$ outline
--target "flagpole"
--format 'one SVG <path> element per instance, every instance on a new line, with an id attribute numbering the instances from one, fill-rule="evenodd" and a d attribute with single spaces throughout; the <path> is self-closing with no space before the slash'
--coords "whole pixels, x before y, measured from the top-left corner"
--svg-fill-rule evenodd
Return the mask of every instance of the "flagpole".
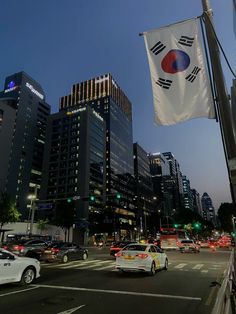
<path id="1" fill-rule="evenodd" d="M 202 0 L 202 5 L 204 13 L 205 21 L 205 25 L 206 33 L 211 61 L 212 65 L 213 78 L 215 81 L 216 90 L 217 94 L 217 105 L 220 127 L 221 127 L 222 137 L 223 144 L 225 149 L 226 161 L 230 183 L 231 195 L 233 203 L 235 203 L 236 197 L 236 144 L 234 135 L 233 131 L 232 120 L 232 115 L 230 109 L 230 105 L 229 98 L 227 94 L 220 59 L 219 49 L 217 41 L 215 37 L 213 26 L 212 11 L 210 7 L 209 0 Z"/>

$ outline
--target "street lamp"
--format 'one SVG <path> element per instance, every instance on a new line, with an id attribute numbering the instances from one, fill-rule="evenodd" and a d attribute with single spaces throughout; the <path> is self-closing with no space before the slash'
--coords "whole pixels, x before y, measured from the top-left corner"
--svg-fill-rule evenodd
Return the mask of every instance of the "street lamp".
<path id="1" fill-rule="evenodd" d="M 33 229 L 34 218 L 35 212 L 35 204 L 36 196 L 35 194 L 31 194 L 27 197 L 30 201 L 30 226 L 29 233 L 31 236 Z M 28 231 L 28 227 L 27 225 L 27 229 Z"/>

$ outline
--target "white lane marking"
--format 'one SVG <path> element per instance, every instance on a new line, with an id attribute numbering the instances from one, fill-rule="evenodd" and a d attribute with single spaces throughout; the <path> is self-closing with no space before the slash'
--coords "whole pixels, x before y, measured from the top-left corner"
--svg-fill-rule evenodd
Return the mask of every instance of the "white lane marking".
<path id="1" fill-rule="evenodd" d="M 70 309 L 62 312 L 56 313 L 59 314 L 70 314 L 85 306 L 86 305 L 81 305 L 75 308 Z"/>
<path id="2" fill-rule="evenodd" d="M 205 264 L 199 264 L 195 265 L 192 269 L 197 269 L 197 270 L 201 269 L 204 265 Z"/>
<path id="3" fill-rule="evenodd" d="M 176 266 L 173 268 L 181 269 L 187 265 L 186 263 L 181 263 Z"/>
<path id="4" fill-rule="evenodd" d="M 40 287 L 34 286 L 32 288 L 24 289 L 19 291 L 15 291 L 3 294 L 0 295 L 0 297 L 1 297 L 14 294 L 21 293 L 27 291 L 33 290 L 38 288 Z"/>
<path id="5" fill-rule="evenodd" d="M 73 268 L 78 267 L 85 267 L 83 266 L 96 262 L 101 260 L 92 260 L 94 261 L 81 262 L 77 263 L 79 262 L 72 264 L 68 265 L 62 264 L 64 265 L 60 266 L 60 268 L 65 269 Z"/>
<path id="6" fill-rule="evenodd" d="M 90 292 L 102 293 L 115 294 L 127 295 L 140 296 L 152 297 L 159 298 L 166 298 L 175 299 L 190 300 L 200 301 L 203 300 L 199 297 L 193 297 L 177 295 L 156 294 L 151 293 L 133 292 L 128 291 L 110 290 L 96 289 L 88 288 L 70 287 L 64 286 L 44 285 L 35 285 L 35 287 L 44 288 L 58 289 L 65 290 L 79 291 Z"/>
<path id="7" fill-rule="evenodd" d="M 202 273 L 207 273 L 209 271 L 207 270 L 201 270 Z"/>
<path id="8" fill-rule="evenodd" d="M 92 260 L 88 261 L 76 260 L 78 261 L 69 262 L 65 264 L 66 263 L 55 264 L 55 263 L 48 265 L 43 265 L 45 264 L 41 265 L 46 268 L 54 268 L 57 267 L 55 268 L 59 267 L 57 268 L 61 267 L 59 268 L 63 267 L 61 268 L 68 266 L 73 266 L 77 265 L 76 266 L 81 264 L 82 262 L 83 266 L 85 264 L 91 263 L 95 261 L 101 261 L 99 260 Z"/>
<path id="9" fill-rule="evenodd" d="M 96 262 L 95 264 L 87 266 L 85 265 L 86 266 L 81 266 L 80 269 L 88 269 L 98 267 L 102 265 L 103 264 L 107 263 L 111 263 L 111 261 L 102 261 L 100 262 Z"/>

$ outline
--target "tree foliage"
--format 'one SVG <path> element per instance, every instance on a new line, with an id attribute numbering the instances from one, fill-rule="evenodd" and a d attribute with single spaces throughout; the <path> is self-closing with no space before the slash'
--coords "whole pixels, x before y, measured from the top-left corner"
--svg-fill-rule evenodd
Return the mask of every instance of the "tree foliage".
<path id="1" fill-rule="evenodd" d="M 222 203 L 218 211 L 218 218 L 220 222 L 221 226 L 221 227 L 224 231 L 231 232 L 233 229 L 232 218 L 233 216 L 236 217 L 236 205 L 232 203 Z"/>
<path id="2" fill-rule="evenodd" d="M 56 208 L 55 217 L 55 224 L 65 229 L 69 229 L 73 225 L 74 221 L 74 206 L 73 202 L 71 203 L 65 202 L 67 201 L 61 201 L 61 202 L 57 204 Z"/>
<path id="3" fill-rule="evenodd" d="M 18 211 L 16 207 L 16 203 L 15 202 L 7 193 L 1 192 L 0 195 L 0 228 L 2 228 L 4 224 L 14 222 L 18 222 L 21 215 Z"/>
<path id="4" fill-rule="evenodd" d="M 40 231 L 41 234 L 42 232 L 42 231 L 46 229 L 46 225 L 48 224 L 49 220 L 46 218 L 45 220 L 43 219 L 38 220 L 37 223 L 37 227 Z"/>

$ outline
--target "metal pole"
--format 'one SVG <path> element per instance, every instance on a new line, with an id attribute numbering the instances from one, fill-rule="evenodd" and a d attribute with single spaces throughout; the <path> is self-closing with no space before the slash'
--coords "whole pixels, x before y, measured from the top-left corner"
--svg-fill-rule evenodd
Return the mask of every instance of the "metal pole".
<path id="1" fill-rule="evenodd" d="M 233 130 L 232 117 L 230 109 L 230 104 L 228 96 L 225 85 L 223 73 L 220 60 L 219 48 L 215 36 L 213 27 L 212 10 L 210 7 L 209 0 L 202 0 L 202 5 L 204 13 L 205 19 L 205 23 L 206 33 L 211 61 L 212 65 L 213 79 L 214 77 L 217 93 L 217 106 L 219 118 L 219 122 L 221 127 L 222 133 L 222 139 L 225 146 L 226 161 L 228 169 L 229 178 L 231 190 L 231 194 L 233 202 L 235 202 L 236 190 L 236 144 L 234 135 Z"/>
<path id="2" fill-rule="evenodd" d="M 35 203 L 33 199 L 31 199 L 31 206 L 30 204 L 31 208 L 31 214 L 30 227 L 29 234 L 32 235 L 33 231 L 33 227 L 35 212 Z"/>

